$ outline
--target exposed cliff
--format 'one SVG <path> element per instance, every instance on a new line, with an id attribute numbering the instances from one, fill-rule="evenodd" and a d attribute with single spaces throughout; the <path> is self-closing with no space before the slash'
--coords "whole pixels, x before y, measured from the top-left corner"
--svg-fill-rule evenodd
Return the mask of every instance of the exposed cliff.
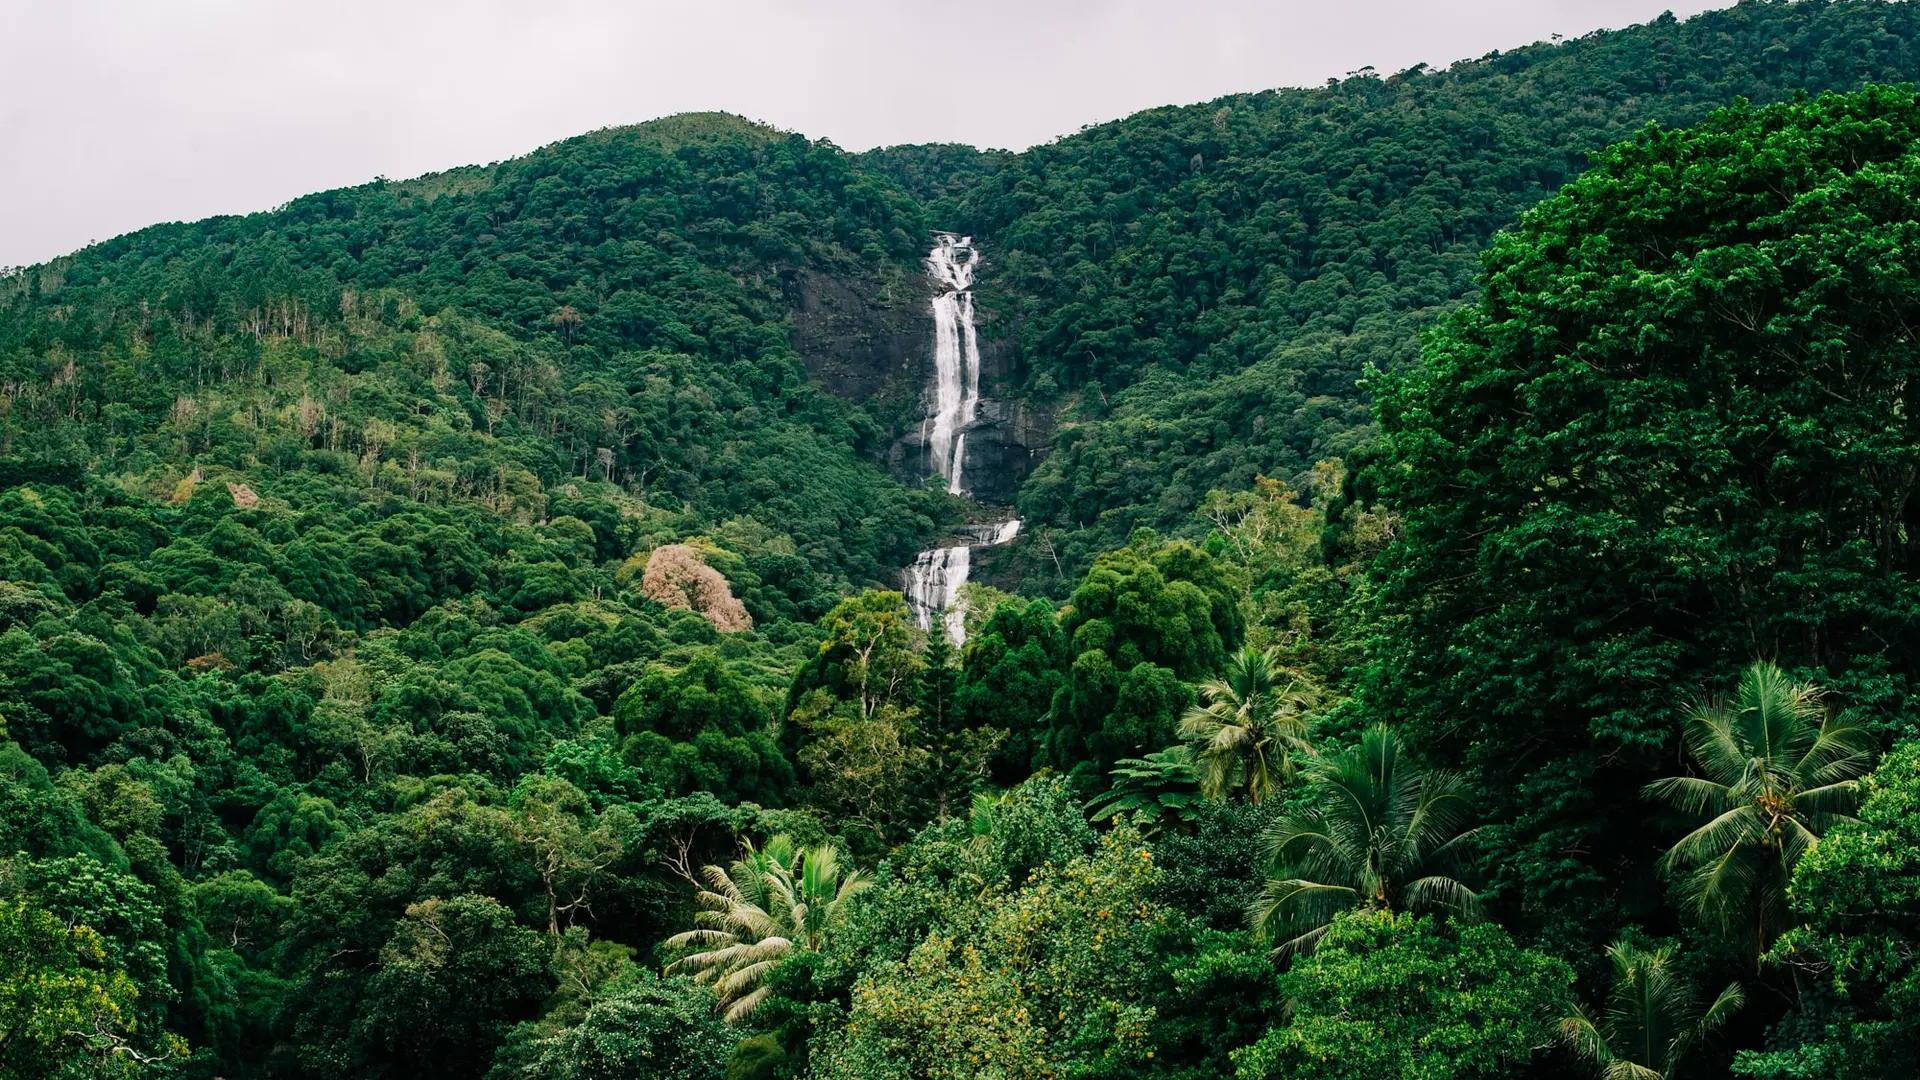
<path id="1" fill-rule="evenodd" d="M 882 426 L 890 442 L 886 462 L 898 477 L 917 484 L 938 470 L 931 465 L 928 443 L 934 380 L 932 286 L 919 268 L 902 266 L 881 273 L 802 268 L 782 276 L 793 322 L 793 341 L 811 377 L 838 396 L 863 404 Z M 1015 304 L 993 287 L 990 260 L 978 289 L 986 298 L 976 315 L 980 337 L 981 399 L 975 415 L 963 426 L 966 486 L 976 501 L 1011 505 L 1022 482 L 1046 455 L 1053 427 L 1051 413 L 1021 397 L 1026 372 L 1019 347 Z"/>

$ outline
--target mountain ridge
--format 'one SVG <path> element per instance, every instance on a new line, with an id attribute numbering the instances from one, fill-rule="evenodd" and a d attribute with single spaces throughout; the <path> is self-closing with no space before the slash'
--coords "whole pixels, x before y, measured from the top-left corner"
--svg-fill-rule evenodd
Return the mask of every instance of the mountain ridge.
<path id="1" fill-rule="evenodd" d="M 1074 568 L 1143 525 L 1198 536 L 1206 527 L 1196 508 L 1208 486 L 1249 484 L 1255 474 L 1298 475 L 1320 458 L 1351 455 L 1368 440 L 1361 372 L 1410 364 L 1422 325 L 1472 294 L 1480 247 L 1522 209 L 1580 172 L 1588 152 L 1648 121 L 1687 122 L 1730 99 L 1920 76 L 1911 48 L 1912 9 L 1898 4 L 1749 2 L 1682 21 L 1671 19 L 1432 66 L 1149 109 L 1014 153 L 947 144 L 903 145 L 853 153 L 729 113 L 686 113 L 584 133 L 500 162 L 301 196 L 279 211 L 152 227 L 84 249 L 28 274 L 53 291 L 73 266 L 117 262 L 168 230 L 187 246 L 214 233 L 260 235 L 305 216 L 402 214 L 519 184 L 483 213 L 546 231 L 543 279 L 570 284 L 547 311 L 508 316 L 502 328 L 528 341 L 556 331 L 540 321 L 564 306 L 602 349 L 641 343 L 609 320 L 595 278 L 611 237 L 629 245 L 657 239 L 607 217 L 648 183 L 693 195 L 691 170 L 733 176 L 731 193 L 700 179 L 704 220 L 682 219 L 680 228 L 720 228 L 734 253 L 713 264 L 749 288 L 774 288 L 809 368 L 852 394 L 887 432 L 869 461 L 903 461 L 898 446 L 917 417 L 911 300 L 923 235 L 937 226 L 973 232 L 989 254 L 978 302 L 997 336 L 996 396 L 1058 420 L 1066 448 L 1025 446 L 1036 480 L 1010 474 L 996 488 L 1039 528 L 1052 530 Z M 775 205 L 794 168 L 827 168 L 839 208 Z M 592 192 L 566 222 L 543 216 L 525 201 L 533 184 Z M 837 295 L 867 312 L 815 333 L 806 304 Z M 420 267 L 427 254 L 386 226 L 360 240 Z M 728 144 L 794 162 L 750 176 L 726 160 Z M 878 228 L 832 239 L 809 226 L 865 216 Z M 468 215 L 433 228 L 487 238 L 496 226 Z M 461 240 L 462 273 L 486 271 L 488 258 Z M 460 295 L 441 287 L 418 298 L 438 306 Z M 466 301 L 472 313 L 499 321 L 507 312 Z M 355 271 L 374 287 L 416 286 Z M 1266 368 L 1258 389 L 1235 373 Z"/>

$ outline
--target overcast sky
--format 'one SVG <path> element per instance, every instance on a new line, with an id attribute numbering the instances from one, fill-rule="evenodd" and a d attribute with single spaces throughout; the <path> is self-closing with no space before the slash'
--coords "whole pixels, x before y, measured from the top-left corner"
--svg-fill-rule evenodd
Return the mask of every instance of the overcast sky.
<path id="1" fill-rule="evenodd" d="M 1721 3 L 1609 0 L 990 0 L 936 4 L 912 0 L 556 0 L 454 3 L 401 0 L 0 0 L 0 267 L 36 262 L 153 222 L 264 209 L 312 191 L 511 157 L 582 131 L 690 110 L 728 110 L 852 148 L 943 140 L 1017 149 L 1149 106 L 1200 101 L 1231 92 L 1319 83 L 1369 64 L 1384 72 L 1647 20 L 1670 8 L 1681 18 Z"/>

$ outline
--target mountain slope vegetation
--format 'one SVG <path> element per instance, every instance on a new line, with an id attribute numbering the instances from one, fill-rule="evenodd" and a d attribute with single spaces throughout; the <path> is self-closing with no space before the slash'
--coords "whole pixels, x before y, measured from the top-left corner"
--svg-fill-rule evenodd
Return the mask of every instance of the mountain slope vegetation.
<path id="1" fill-rule="evenodd" d="M 153 227 L 0 278 L 0 1077 L 391 1078 L 1204 1077 L 1903 1076 L 1914 1058 L 1912 912 L 1917 889 L 1915 496 L 1920 444 L 1909 405 L 1920 149 L 1920 14 L 1910 2 L 1761 2 L 1458 62 L 1150 111 L 1017 153 L 938 144 L 852 152 L 722 114 L 690 114 L 576 137 L 510 161 L 311 195 L 264 213 Z M 996 395 L 1055 422 L 1050 451 L 1018 492 L 1021 538 L 983 559 L 959 644 L 915 628 L 896 571 L 979 510 L 894 466 L 916 414 L 880 341 L 925 300 L 920 262 L 931 229 L 968 230 L 987 251 L 978 291 Z"/>
<path id="2" fill-rule="evenodd" d="M 1743 3 L 1724 11 L 1495 53 L 1446 67 L 1353 75 L 1318 89 L 1273 91 L 1145 112 L 1024 152 L 952 200 L 955 217 L 989 240 L 993 276 L 1015 300 L 1032 390 L 1065 397 L 1071 424 L 1018 501 L 1023 516 L 1066 532 L 1081 561 L 1144 526 L 1205 535 L 1200 507 L 1209 489 L 1250 486 L 1254 474 L 1295 475 L 1322 458 L 1349 455 L 1372 431 L 1361 382 L 1369 367 L 1395 371 L 1415 363 L 1422 328 L 1476 292 L 1481 253 L 1498 229 L 1578 175 L 1597 151 L 1650 123 L 1684 127 L 1740 97 L 1758 104 L 1866 84 L 1920 80 L 1914 9 L 1902 4 Z"/>

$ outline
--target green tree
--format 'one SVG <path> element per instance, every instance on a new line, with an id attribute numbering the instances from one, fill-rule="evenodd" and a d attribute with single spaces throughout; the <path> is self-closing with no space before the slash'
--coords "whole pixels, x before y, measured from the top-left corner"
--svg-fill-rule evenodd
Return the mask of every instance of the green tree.
<path id="1" fill-rule="evenodd" d="M 851 987 L 848 1020 L 813 1052 L 815 1075 L 834 1080 L 865 1080 L 872 1077 L 925 1077 L 931 1080 L 1118 1075 L 1152 1067 L 1154 1009 L 1150 1002 L 1173 915 L 1151 898 L 1156 875 L 1150 851 L 1138 833 L 1124 824 L 1103 836 L 1095 849 L 1060 863 L 1042 862 L 1016 880 L 995 878 L 982 893 L 976 881 L 961 878 L 931 895 L 923 882 L 904 882 L 879 891 L 872 908 L 883 911 L 917 908 L 927 917 L 910 928 L 895 925 L 884 953 L 873 955 Z M 1009 820 L 992 830 L 1003 835 L 1019 828 Z"/>
<path id="2" fill-rule="evenodd" d="M 625 835 L 632 831 L 633 815 L 622 805 L 594 813 L 585 794 L 565 779 L 531 773 L 517 786 L 512 799 L 515 832 L 530 855 L 545 895 L 548 936 L 559 940 L 563 915 L 570 929 L 578 914 L 591 911 L 591 894 L 625 852 Z"/>
<path id="3" fill-rule="evenodd" d="M 357 1062 L 338 1075 L 371 1076 L 441 1074 L 471 1076 L 481 1075 L 513 1023 L 530 1017 L 553 987 L 547 972 L 547 942 L 537 932 L 518 925 L 511 912 L 492 898 L 467 894 L 444 900 L 433 898 L 410 905 L 378 955 L 378 969 L 367 982 L 367 995 L 354 1031 Z"/>
<path id="4" fill-rule="evenodd" d="M 1271 875 L 1247 917 L 1259 940 L 1275 942 L 1277 953 L 1311 950 L 1339 912 L 1354 908 L 1415 912 L 1446 908 L 1468 916 L 1478 911 L 1478 895 L 1457 880 L 1439 872 L 1477 830 L 1467 825 L 1477 814 L 1468 786 L 1456 775 L 1440 770 L 1424 771 L 1405 759 L 1405 748 L 1389 729 L 1379 725 L 1364 732 L 1357 746 L 1309 766 L 1309 786 L 1315 799 L 1312 808 L 1284 815 L 1264 833 Z"/>
<path id="5" fill-rule="evenodd" d="M 1293 780 L 1296 771 L 1295 756 L 1310 754 L 1304 711 L 1314 696 L 1304 677 L 1281 668 L 1275 649 L 1259 650 L 1245 645 L 1228 657 L 1223 677 L 1202 682 L 1198 688 L 1207 704 L 1190 709 L 1182 719 L 1178 734 L 1193 743 L 1202 793 L 1215 800 L 1235 791 L 1243 790 L 1251 802 L 1259 803 Z"/>
<path id="6" fill-rule="evenodd" d="M 831 929 L 845 916 L 851 897 L 872 884 L 860 871 L 842 864 L 840 851 L 833 844 L 802 848 L 784 833 L 771 838 L 763 849 L 747 843 L 743 855 L 728 868 L 710 865 L 701 870 L 705 885 L 696 895 L 696 928 L 673 936 L 664 943 L 674 949 L 698 949 L 668 965 L 668 974 L 688 973 L 699 983 L 715 986 L 729 1021 L 749 1016 L 771 994 L 765 980 L 773 967 L 795 950 L 818 952 Z"/>
<path id="7" fill-rule="evenodd" d="M 1662 859 L 1663 868 L 1682 873 L 1681 888 L 1692 913 L 1713 928 L 1740 936 L 1757 960 L 1789 922 L 1788 890 L 1795 866 L 1833 825 L 1847 821 L 1857 802 L 1858 780 L 1870 768 L 1872 737 L 1850 713 L 1829 713 L 1817 686 L 1794 682 L 1774 664 L 1759 662 L 1744 671 L 1733 699 L 1715 698 L 1689 708 L 1685 742 L 1705 776 L 1669 777 L 1647 786 L 1646 794 L 1706 822 L 1677 842 Z"/>
<path id="8" fill-rule="evenodd" d="M 0 899 L 0 1078 L 7 1080 L 62 1080 L 129 1075 L 149 1059 L 139 1054 L 126 1037 L 134 1022 L 132 1006 L 138 991 L 125 973 L 109 969 L 99 935 L 84 925 L 70 927 L 47 911 L 20 899 Z"/>
<path id="9" fill-rule="evenodd" d="M 1050 710 L 1046 764 L 1072 773 L 1081 789 L 1092 788 L 1098 776 L 1120 758 L 1146 753 L 1175 741 L 1175 730 L 1193 695 L 1184 681 L 1219 670 L 1241 633 L 1235 587 L 1212 557 L 1183 541 L 1164 542 L 1144 529 L 1127 549 L 1101 554 L 1062 612 L 1060 623 L 1072 660 Z"/>
<path id="10" fill-rule="evenodd" d="M 1596 1068 L 1603 1080 L 1669 1080 L 1692 1046 L 1724 1025 L 1745 1003 L 1744 993 L 1737 983 L 1727 985 L 1711 1004 L 1701 1009 L 1696 988 L 1674 967 L 1674 950 L 1669 946 L 1644 948 L 1618 941 L 1606 950 L 1614 971 L 1607 1011 L 1598 1017 L 1580 1006 L 1559 1023 L 1559 1038 Z"/>
<path id="11" fill-rule="evenodd" d="M 151 838 L 137 836 L 129 848 L 138 858 L 121 856 L 116 867 L 84 854 L 41 860 L 16 860 L 0 866 L 0 888 L 26 898 L 31 906 L 55 917 L 62 925 L 89 927 L 88 949 L 97 951 L 98 963 L 104 971 L 124 975 L 134 992 L 118 1001 L 130 1016 L 122 1031 L 129 1057 L 165 1057 L 176 1034 L 167 1028 L 170 1013 L 192 1009 L 199 1003 L 188 998 L 205 939 L 194 941 L 189 932 L 200 930 L 197 921 L 189 925 L 184 883 Z"/>
<path id="12" fill-rule="evenodd" d="M 1008 739 L 992 764 L 994 780 L 1009 785 L 1020 783 L 1032 773 L 1036 754 L 1044 750 L 1051 706 L 1069 663 L 1067 644 L 1052 605 L 1036 598 L 1023 607 L 1005 603 L 993 610 L 979 633 L 969 635 L 964 648 L 962 670 L 954 695 L 970 726 L 1008 731 Z"/>
<path id="13" fill-rule="evenodd" d="M 854 701 L 836 700 L 823 688 L 808 693 L 789 716 L 790 722 L 807 736 L 797 756 L 810 781 L 806 796 L 816 806 L 871 833 L 875 843 L 886 844 L 913 809 L 912 782 L 924 773 L 929 751 L 915 740 L 915 712 L 890 702 L 864 715 Z"/>
<path id="14" fill-rule="evenodd" d="M 1741 1051 L 1733 1072 L 1760 1080 L 1789 1080 L 1840 1075 L 1868 1080 L 1892 1080 L 1909 1075 L 1920 1058 L 1920 1031 L 1910 1020 L 1920 1006 L 1920 741 L 1908 739 L 1888 754 L 1862 785 L 1864 797 L 1858 821 L 1838 824 L 1796 865 L 1791 892 L 1794 910 L 1803 922 L 1777 941 L 1769 956 L 1810 982 L 1800 1009 L 1779 1021 L 1765 1050 Z"/>
<path id="15" fill-rule="evenodd" d="M 666 666 L 653 667 L 616 700 L 613 711 L 617 734 L 625 738 L 647 731 L 656 732 L 678 742 L 692 742 L 700 732 L 712 727 L 734 736 L 765 727 L 767 711 L 750 683 L 726 664 L 715 650 L 702 649 L 690 662 L 677 669 Z"/>
<path id="16" fill-rule="evenodd" d="M 911 708 L 922 662 L 914 646 L 917 632 L 901 593 L 871 590 L 843 600 L 822 618 L 818 627 L 825 638 L 817 654 L 796 676 L 789 698 L 789 712 L 811 689 L 826 689 L 837 699 L 855 704 L 861 718 L 872 716 L 888 705 Z"/>
<path id="17" fill-rule="evenodd" d="M 1291 1018 L 1233 1056 L 1237 1075 L 1245 1080 L 1305 1076 L 1350 1080 L 1407 1077 L 1435 1080 L 1511 1077 L 1552 1041 L 1553 1019 L 1570 1001 L 1574 973 L 1565 961 L 1516 946 L 1503 929 L 1490 923 L 1459 926 L 1427 917 L 1375 909 L 1344 913 L 1334 921 L 1311 956 L 1297 958 L 1278 981 Z"/>
<path id="18" fill-rule="evenodd" d="M 1183 678 L 1196 679 L 1223 666 L 1228 650 L 1238 643 L 1243 630 L 1235 600 L 1237 591 L 1224 571 L 1208 554 L 1183 541 L 1163 542 L 1150 531 L 1142 531 L 1128 547 L 1102 555 L 1073 594 L 1060 625 L 1075 655 L 1097 650 L 1108 655 L 1117 667 L 1126 670 L 1144 662 L 1167 668 Z"/>
<path id="19" fill-rule="evenodd" d="M 1007 742 L 1007 730 L 984 726 L 966 727 L 958 692 L 960 677 L 951 645 L 945 633 L 932 633 L 925 649 L 912 740 L 920 751 L 917 774 L 912 784 L 925 817 L 942 821 L 955 814 L 964 813 L 974 795 L 987 781 L 990 758 Z"/>
<path id="20" fill-rule="evenodd" d="M 578 1024 L 546 1039 L 535 1058 L 512 1080 L 620 1080 L 640 1076 L 665 1080 L 721 1080 L 737 1038 L 714 1014 L 710 992 L 685 980 L 658 980 L 649 976 L 594 1003 Z"/>
<path id="21" fill-rule="evenodd" d="M 1645 868 L 1639 788 L 1654 777 L 1671 735 L 1672 689 L 1708 684 L 1732 657 L 1764 655 L 1789 668 L 1824 669 L 1854 702 L 1889 707 L 1911 693 L 1920 657 L 1914 614 L 1920 591 L 1920 502 L 1908 497 L 1920 462 L 1920 433 L 1905 397 L 1920 358 L 1906 346 L 1920 284 L 1912 243 L 1920 105 L 1910 88 L 1877 88 L 1759 108 L 1735 105 L 1685 132 L 1650 128 L 1608 150 L 1566 191 L 1531 210 L 1487 252 L 1481 298 L 1428 336 L 1421 367 L 1374 381 L 1387 455 L 1373 473 L 1401 528 L 1372 570 L 1377 610 L 1394 626 L 1392 646 L 1376 652 L 1361 695 L 1442 763 L 1466 765 L 1485 789 L 1489 820 L 1499 823 L 1500 881 L 1599 943 L 1632 895 L 1617 885 Z"/>
<path id="22" fill-rule="evenodd" d="M 681 795 L 704 789 L 731 801 L 749 800 L 771 805 L 784 804 L 794 778 L 793 768 L 768 730 L 767 710 L 758 690 L 714 651 L 703 649 L 681 668 L 655 664 L 616 700 L 613 707 L 614 732 L 622 739 L 621 755 L 647 778 L 670 794 Z"/>
<path id="23" fill-rule="evenodd" d="M 514 814 L 448 776 L 430 782 L 410 777 L 394 786 L 408 806 L 346 832 L 319 854 L 296 861 L 281 950 L 294 990 L 285 997 L 282 1021 L 304 1069 L 323 1077 L 409 1075 L 447 1048 L 437 1040 L 462 1041 L 445 1059 L 476 1070 L 515 1023 L 531 1018 L 552 987 L 546 968 L 552 941 L 532 926 L 545 926 L 547 902 L 537 866 Z"/>
<path id="24" fill-rule="evenodd" d="M 194 907 L 207 931 L 220 947 L 257 956 L 277 940 L 280 927 L 292 905 L 290 900 L 246 870 L 232 870 L 196 882 L 192 890 Z"/>

